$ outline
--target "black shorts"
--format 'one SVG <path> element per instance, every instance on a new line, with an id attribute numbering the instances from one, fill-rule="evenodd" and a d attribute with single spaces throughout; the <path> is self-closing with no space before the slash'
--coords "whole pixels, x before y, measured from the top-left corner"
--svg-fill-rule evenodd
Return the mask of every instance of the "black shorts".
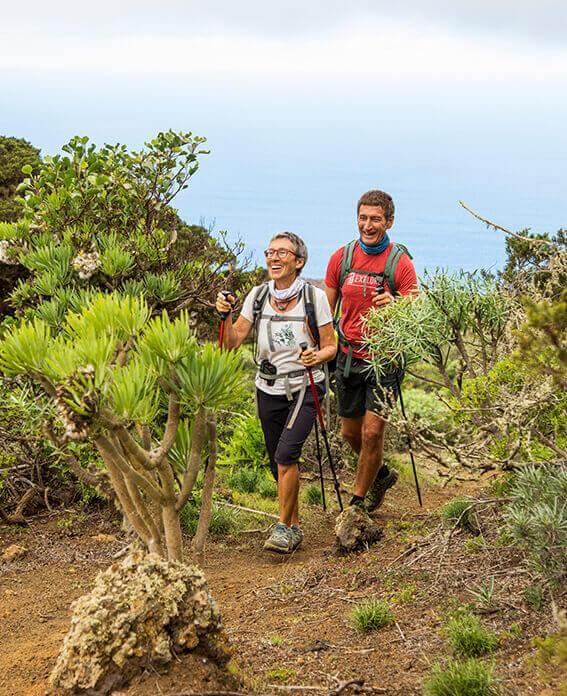
<path id="1" fill-rule="evenodd" d="M 346 354 L 339 348 L 335 377 L 339 416 L 347 418 L 358 418 L 364 416 L 366 411 L 372 411 L 379 414 L 384 412 L 384 404 L 392 406 L 398 396 L 398 385 L 402 382 L 404 375 L 403 371 L 383 375 L 378 383 L 375 371 L 368 361 L 361 359 L 353 358 L 348 379 L 344 377 Z"/>
<path id="2" fill-rule="evenodd" d="M 303 401 L 292 428 L 288 430 L 287 425 L 295 408 L 300 392 L 293 392 L 293 401 L 289 401 L 285 395 L 271 395 L 257 389 L 257 399 L 259 416 L 269 457 L 271 470 L 277 481 L 277 465 L 298 463 L 301 454 L 303 445 L 313 426 L 316 416 L 316 410 L 310 386 L 308 384 Z M 323 383 L 316 383 L 317 391 L 320 403 L 325 393 Z"/>

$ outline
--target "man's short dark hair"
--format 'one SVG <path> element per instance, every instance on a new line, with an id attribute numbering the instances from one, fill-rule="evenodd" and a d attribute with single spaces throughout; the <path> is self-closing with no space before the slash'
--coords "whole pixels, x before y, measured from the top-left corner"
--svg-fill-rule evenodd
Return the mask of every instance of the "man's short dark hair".
<path id="1" fill-rule="evenodd" d="M 359 212 L 361 205 L 376 206 L 381 206 L 384 212 L 386 219 L 389 220 L 393 218 L 395 213 L 395 206 L 392 197 L 386 192 L 379 190 L 371 190 L 364 193 L 360 198 L 357 205 L 357 215 Z"/>

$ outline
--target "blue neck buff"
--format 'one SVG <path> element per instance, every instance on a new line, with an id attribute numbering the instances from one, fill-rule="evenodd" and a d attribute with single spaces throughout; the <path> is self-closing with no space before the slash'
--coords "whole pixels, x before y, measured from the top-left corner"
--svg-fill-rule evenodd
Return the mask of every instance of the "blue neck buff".
<path id="1" fill-rule="evenodd" d="M 386 249 L 390 243 L 389 237 L 386 233 L 379 243 L 374 245 L 366 245 L 360 238 L 359 241 L 360 246 L 365 253 L 371 255 L 376 255 L 381 253 L 386 250 Z"/>

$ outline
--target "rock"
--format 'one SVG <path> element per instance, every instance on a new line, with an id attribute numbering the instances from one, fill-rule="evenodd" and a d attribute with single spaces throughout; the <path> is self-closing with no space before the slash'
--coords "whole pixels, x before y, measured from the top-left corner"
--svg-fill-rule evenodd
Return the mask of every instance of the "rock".
<path id="1" fill-rule="evenodd" d="M 116 563 L 96 577 L 93 590 L 74 603 L 70 628 L 50 680 L 52 686 L 94 696 L 107 694 L 125 684 L 136 674 L 144 669 L 167 664 L 177 655 L 199 647 L 221 665 L 230 660 L 230 653 L 217 607 L 209 592 L 204 576 L 198 568 L 177 562 L 168 562 L 157 555 L 134 551 L 120 563 Z"/>
<path id="2" fill-rule="evenodd" d="M 116 542 L 117 540 L 116 536 L 115 536 L 111 534 L 99 533 L 101 534 L 93 535 L 91 538 L 96 541 L 98 541 L 104 543 L 109 543 Z"/>
<path id="3" fill-rule="evenodd" d="M 358 506 L 353 505 L 346 508 L 337 518 L 335 526 L 335 532 L 338 549 L 343 552 L 348 552 L 362 548 L 364 548 L 378 540 L 382 533 L 380 526 L 370 518 L 366 512 Z"/>
<path id="4" fill-rule="evenodd" d="M 26 555 L 28 550 L 24 547 L 16 544 L 12 544 L 5 549 L 2 555 L 2 559 L 9 562 L 23 557 Z"/>

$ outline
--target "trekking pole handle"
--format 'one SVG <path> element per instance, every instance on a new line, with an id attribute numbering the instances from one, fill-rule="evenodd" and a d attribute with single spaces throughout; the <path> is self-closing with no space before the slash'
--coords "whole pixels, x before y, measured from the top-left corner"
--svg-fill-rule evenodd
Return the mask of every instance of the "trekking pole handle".
<path id="1" fill-rule="evenodd" d="M 224 320 L 228 317 L 232 310 L 233 305 L 234 303 L 229 302 L 231 305 L 231 310 L 230 310 L 226 312 L 219 312 L 219 314 L 222 320 Z M 220 291 L 227 301 L 229 297 L 234 297 L 232 292 L 231 291 L 223 290 L 224 291 Z"/>

